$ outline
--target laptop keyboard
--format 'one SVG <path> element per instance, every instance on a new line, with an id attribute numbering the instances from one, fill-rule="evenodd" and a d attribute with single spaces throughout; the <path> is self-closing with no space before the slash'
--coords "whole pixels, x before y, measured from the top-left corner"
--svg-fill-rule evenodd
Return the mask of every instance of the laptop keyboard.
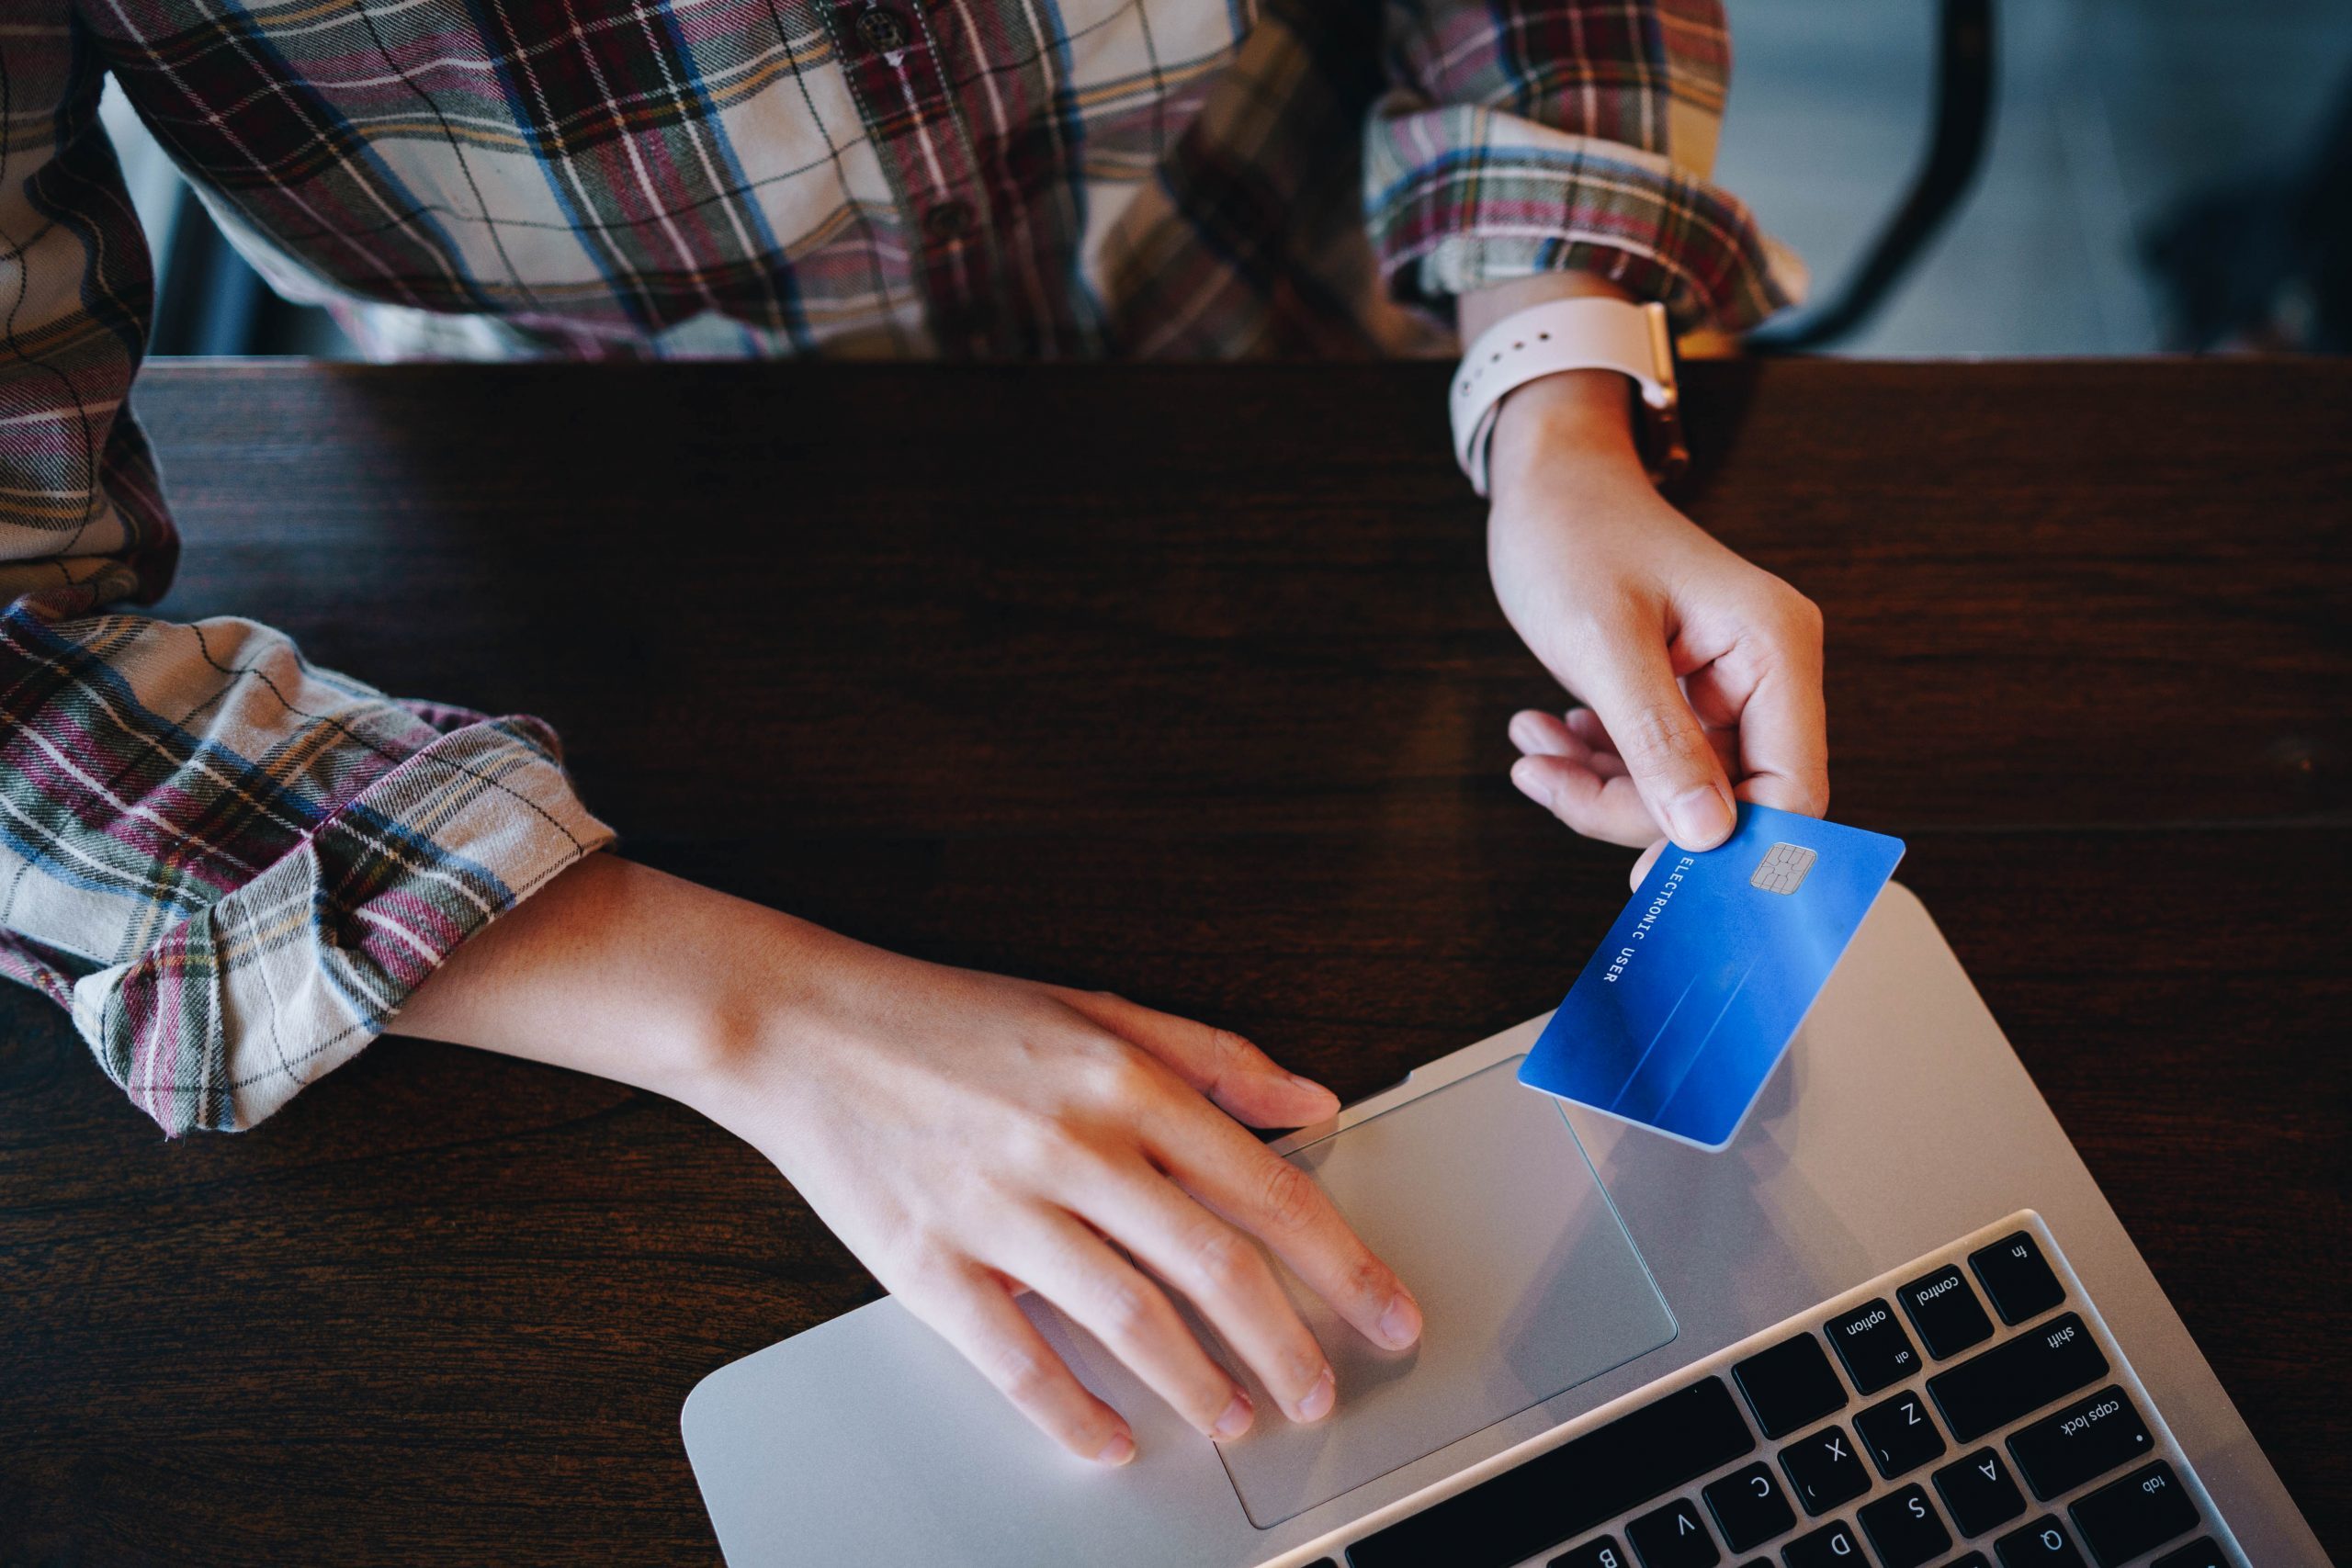
<path id="1" fill-rule="evenodd" d="M 2027 1213 L 1971 1236 L 1679 1372 L 1644 1404 L 1361 1537 L 1344 1549 L 1348 1568 L 2222 1568 L 2245 1562 L 2189 1467 L 2037 1217 Z"/>

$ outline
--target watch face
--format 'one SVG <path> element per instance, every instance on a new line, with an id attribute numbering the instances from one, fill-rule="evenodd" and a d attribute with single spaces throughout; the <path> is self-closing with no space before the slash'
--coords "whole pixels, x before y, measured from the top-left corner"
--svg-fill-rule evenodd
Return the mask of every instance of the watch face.
<path id="1" fill-rule="evenodd" d="M 1669 401 L 1675 398 L 1678 389 L 1674 338 L 1669 318 L 1663 304 L 1653 301 L 1643 306 L 1642 310 L 1649 333 L 1654 379 L 1668 391 Z"/>

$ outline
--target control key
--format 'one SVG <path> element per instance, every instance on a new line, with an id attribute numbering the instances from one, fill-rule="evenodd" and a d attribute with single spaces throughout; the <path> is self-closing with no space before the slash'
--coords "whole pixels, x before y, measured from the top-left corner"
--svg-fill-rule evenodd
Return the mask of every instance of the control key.
<path id="1" fill-rule="evenodd" d="M 1994 1332 L 1991 1322 L 1957 1265 L 1946 1265 L 1904 1285 L 1894 1293 L 1920 1335 L 1929 1354 L 1941 1360 L 1987 1339 Z"/>

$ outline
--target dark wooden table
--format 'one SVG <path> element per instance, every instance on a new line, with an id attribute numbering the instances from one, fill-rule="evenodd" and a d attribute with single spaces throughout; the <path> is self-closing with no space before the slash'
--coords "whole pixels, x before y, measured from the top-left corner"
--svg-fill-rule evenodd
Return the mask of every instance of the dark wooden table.
<path id="1" fill-rule="evenodd" d="M 164 365 L 141 388 L 188 538 L 170 615 L 254 614 L 294 631 L 315 658 L 397 691 L 554 719 L 588 795 L 643 859 L 919 954 L 1125 992 L 1247 1031 L 1351 1096 L 1554 1002 L 1623 897 L 1626 853 L 1575 841 L 1509 788 L 1506 716 L 1553 693 L 1500 619 L 1483 575 L 1480 514 L 1444 455 L 1439 368 L 344 368 Z M 1781 365 L 1693 368 L 1694 515 L 1826 607 L 1838 815 L 1909 840 L 1904 876 L 1922 894 L 2330 1551 L 2352 1558 L 2352 364 Z M 684 1393 L 712 1367 L 868 1300 L 876 1287 L 752 1151 L 671 1104 L 603 1082 L 429 1043 L 383 1042 L 251 1135 L 163 1142 L 43 1003 L 0 994 L 0 1561 L 667 1562 L 716 1556 L 676 1429 Z"/>

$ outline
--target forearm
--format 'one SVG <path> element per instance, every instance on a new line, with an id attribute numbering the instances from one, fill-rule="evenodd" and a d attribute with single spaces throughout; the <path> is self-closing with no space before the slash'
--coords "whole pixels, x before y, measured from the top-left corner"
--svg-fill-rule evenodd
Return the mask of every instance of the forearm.
<path id="1" fill-rule="evenodd" d="M 720 1120 L 744 1052 L 775 1018 L 803 1003 L 829 950 L 860 945 L 803 921 L 605 852 L 582 861 L 461 948 L 413 995 L 391 1026 L 395 1032 L 447 1041 L 585 1072 L 667 1095 Z"/>

